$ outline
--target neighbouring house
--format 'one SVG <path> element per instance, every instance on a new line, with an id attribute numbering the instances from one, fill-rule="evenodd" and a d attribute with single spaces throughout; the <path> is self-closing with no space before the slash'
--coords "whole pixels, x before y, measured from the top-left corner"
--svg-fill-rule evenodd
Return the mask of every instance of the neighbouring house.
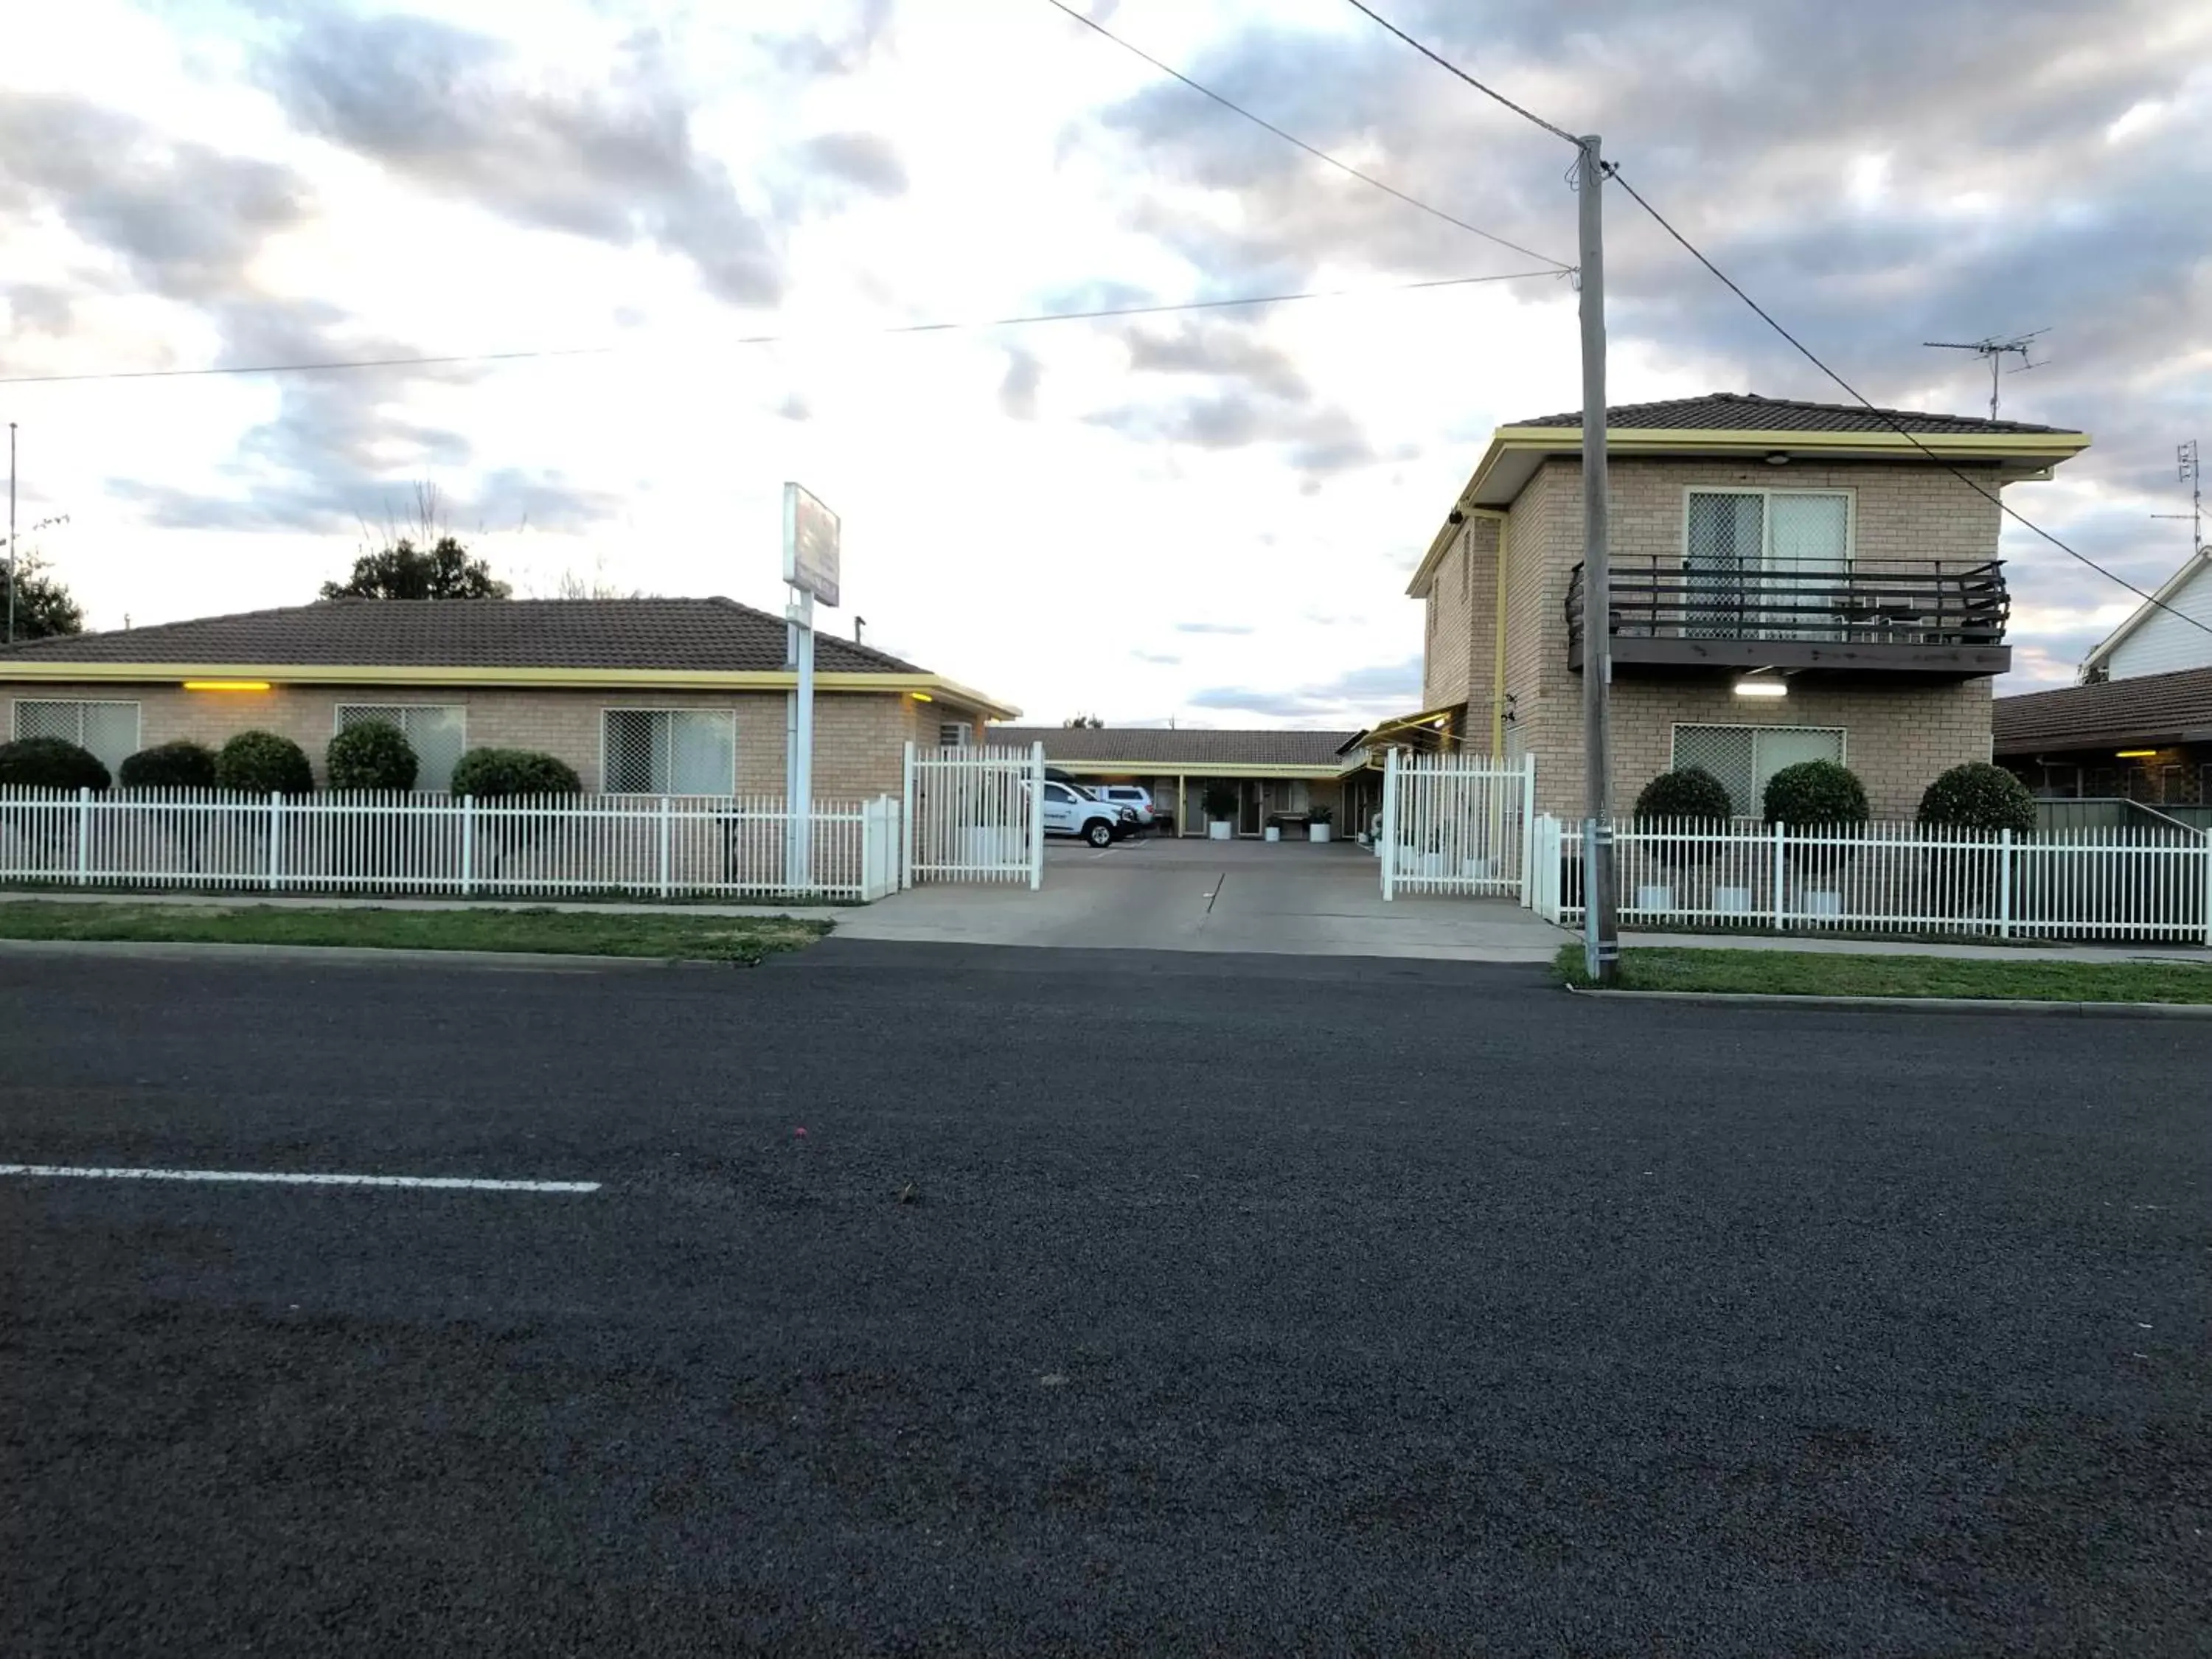
<path id="1" fill-rule="evenodd" d="M 2090 682 L 2169 674 L 2180 670 L 2212 667 L 2212 546 L 2194 553 L 2158 591 L 2088 653 L 2082 665 L 2082 679 Z"/>
<path id="2" fill-rule="evenodd" d="M 1758 814 L 1766 779 L 1785 764 L 1818 757 L 1844 762 L 1862 777 L 1877 817 L 1909 817 L 1928 781 L 1953 763 L 1990 758 L 1990 679 L 2009 667 L 2008 584 L 1998 551 L 2001 509 L 1950 472 L 1954 467 L 1990 492 L 2037 478 L 2088 447 L 2085 434 L 2016 422 L 1717 394 L 1609 410 L 1613 799 L 1624 813 L 1649 779 L 1674 767 L 1700 764 L 1723 781 L 1739 813 Z M 1426 605 L 1423 708 L 1468 749 L 1534 758 L 1539 810 L 1573 817 L 1583 811 L 1583 512 L 1579 414 L 1567 412 L 1499 428 L 1431 542 L 1407 591 Z"/>
<path id="3" fill-rule="evenodd" d="M 1179 835 L 1205 835 L 1204 795 L 1208 787 L 1219 782 L 1237 793 L 1237 830 L 1240 835 L 1259 836 L 1270 818 L 1300 819 L 1318 806 L 1339 813 L 1343 801 L 1339 781 L 1347 764 L 1339 752 L 1355 734 L 1345 731 L 993 726 L 987 736 L 992 744 L 1043 744 L 1048 764 L 1087 784 L 1126 783 L 1145 787 L 1158 811 L 1170 814 Z"/>
<path id="4" fill-rule="evenodd" d="M 782 795 L 794 672 L 787 664 L 785 620 L 723 598 L 553 600 L 335 601 L 0 647 L 0 695 L 8 736 L 58 736 L 86 746 L 113 769 L 134 750 L 179 738 L 216 745 L 242 729 L 265 728 L 298 741 L 320 771 L 329 739 L 345 725 L 376 718 L 401 726 L 422 763 L 419 787 L 442 792 L 463 750 L 482 746 L 542 750 L 569 763 L 589 791 L 617 793 Z M 983 722 L 1019 711 L 880 651 L 818 634 L 814 784 L 820 799 L 864 799 L 901 792 L 904 745 L 968 742 Z"/>
<path id="5" fill-rule="evenodd" d="M 2212 665 L 2163 673 L 2133 675 L 2098 683 L 2001 698 L 1994 706 L 1994 747 L 1996 758 L 2045 799 L 2088 798 L 2131 800 L 2154 806 L 2212 805 Z"/>

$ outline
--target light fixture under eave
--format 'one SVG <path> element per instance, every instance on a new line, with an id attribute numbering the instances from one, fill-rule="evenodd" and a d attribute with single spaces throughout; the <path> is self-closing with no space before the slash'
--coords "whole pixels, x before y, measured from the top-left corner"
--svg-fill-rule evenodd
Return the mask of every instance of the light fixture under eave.
<path id="1" fill-rule="evenodd" d="M 2154 749 L 2135 749 L 2116 751 L 2116 757 L 2131 759 L 2155 757 L 2160 751 Z"/>
<path id="2" fill-rule="evenodd" d="M 933 702 L 933 697 L 929 694 L 918 690 L 910 693 L 912 699 L 919 702 L 928 703 Z"/>
<path id="3" fill-rule="evenodd" d="M 1735 680 L 1733 689 L 1735 696 L 1747 697 L 1783 698 L 1789 695 L 1786 682 L 1780 678 L 1760 676 L 1747 676 Z"/>
<path id="4" fill-rule="evenodd" d="M 255 693 L 266 692 L 273 689 L 270 682 L 260 680 L 204 679 L 182 681 L 182 689 L 189 692 L 239 693 Z"/>
<path id="5" fill-rule="evenodd" d="M 1767 453 L 1764 458 L 1766 464 L 1775 466 L 1780 466 L 1789 465 L 1792 458 L 1786 451 L 1774 451 Z"/>

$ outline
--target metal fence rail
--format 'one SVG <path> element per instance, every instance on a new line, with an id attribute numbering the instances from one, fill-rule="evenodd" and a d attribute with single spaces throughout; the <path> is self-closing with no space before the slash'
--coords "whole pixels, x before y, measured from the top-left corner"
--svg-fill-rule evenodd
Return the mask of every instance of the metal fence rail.
<path id="1" fill-rule="evenodd" d="M 905 884 L 951 882 L 1025 883 L 1033 889 L 1042 885 L 1045 754 L 1042 743 L 1029 747 L 974 746 L 921 750 L 909 743 L 905 755 Z"/>
<path id="2" fill-rule="evenodd" d="M 1520 894 L 1533 816 L 1534 757 L 1514 761 L 1462 754 L 1412 755 L 1393 749 L 1386 754 L 1380 862 L 1383 898 L 1390 901 L 1401 894 L 1510 896 Z"/>
<path id="3" fill-rule="evenodd" d="M 0 879 L 131 888 L 545 895 L 613 891 L 642 896 L 714 896 L 872 900 L 897 890 L 898 802 L 817 802 L 810 817 L 814 881 L 802 890 L 787 885 L 783 853 L 796 821 L 779 798 L 567 795 L 486 799 L 389 792 L 329 792 L 300 798 L 179 788 L 94 793 L 0 787 Z"/>
<path id="4" fill-rule="evenodd" d="M 2175 825 L 1990 834 L 1908 823 L 1876 823 L 1821 831 L 1692 821 L 1615 821 L 1613 836 L 1621 920 L 1626 924 L 1704 932 L 1741 928 L 2084 940 L 2212 943 L 2212 835 Z M 1562 924 L 1581 918 L 1582 827 L 1547 816 L 1537 820 L 1526 904 L 1547 919 Z"/>

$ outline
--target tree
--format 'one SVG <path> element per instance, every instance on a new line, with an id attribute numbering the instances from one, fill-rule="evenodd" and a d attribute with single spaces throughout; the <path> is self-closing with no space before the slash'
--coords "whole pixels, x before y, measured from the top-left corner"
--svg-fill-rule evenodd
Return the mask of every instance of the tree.
<path id="1" fill-rule="evenodd" d="M 485 561 L 470 557 L 464 544 L 448 534 L 425 550 L 418 549 L 410 538 L 401 537 L 387 547 L 358 556 L 345 583 L 325 582 L 319 594 L 325 601 L 346 599 L 433 600 L 509 598 L 510 586 L 495 578 Z"/>
<path id="2" fill-rule="evenodd" d="M 1106 724 L 1103 718 L 1094 714 L 1079 714 L 1064 722 L 1064 729 L 1105 729 Z"/>
<path id="3" fill-rule="evenodd" d="M 51 572 L 36 549 L 25 549 L 15 567 L 14 638 L 17 641 L 82 633 L 84 626 L 82 611 L 65 587 Z"/>

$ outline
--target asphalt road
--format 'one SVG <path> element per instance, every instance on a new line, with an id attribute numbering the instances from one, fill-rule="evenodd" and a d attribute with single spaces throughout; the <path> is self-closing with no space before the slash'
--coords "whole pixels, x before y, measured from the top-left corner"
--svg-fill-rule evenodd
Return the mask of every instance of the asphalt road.
<path id="1" fill-rule="evenodd" d="M 811 1653 L 2176 1654 L 2212 1648 L 2212 1377 L 2207 1347 L 2212 1025 L 1599 1006 L 1543 989 L 1535 970 L 1444 963 L 938 949 L 841 943 L 759 970 L 583 973 L 0 958 L 0 1162 L 599 1181 L 590 1194 L 0 1180 L 0 1650 L 10 1655 Z"/>

